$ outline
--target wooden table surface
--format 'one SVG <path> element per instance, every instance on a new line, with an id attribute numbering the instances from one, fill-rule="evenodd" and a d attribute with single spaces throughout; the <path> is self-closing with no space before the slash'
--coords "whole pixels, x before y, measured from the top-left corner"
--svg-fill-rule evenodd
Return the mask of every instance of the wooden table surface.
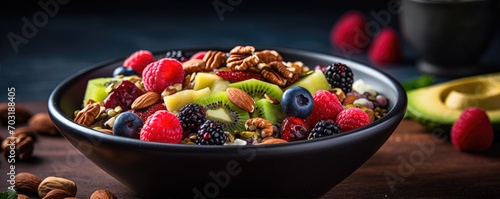
<path id="1" fill-rule="evenodd" d="M 419 124 L 410 120 L 404 120 L 385 144 L 363 165 L 351 175 L 327 193 L 321 198 L 414 198 L 418 197 L 433 198 L 500 198 L 500 144 L 497 140 L 491 149 L 478 153 L 467 153 L 456 150 L 449 140 L 443 139 L 449 136 L 440 133 L 427 131 Z M 133 192 L 99 168 L 87 159 L 66 140 L 61 136 L 57 137 L 39 136 L 35 144 L 34 157 L 29 161 L 15 163 L 16 172 L 29 172 L 37 175 L 42 179 L 48 176 L 57 176 L 72 179 L 77 185 L 78 189 L 77 198 L 88 198 L 96 189 L 107 189 L 113 193 L 119 198 L 138 198 Z M 9 163 L 2 157 L 0 163 L 0 186 L 4 192 L 9 184 L 6 182 Z M 28 108 L 34 113 L 47 111 L 45 102 L 19 103 Z M 7 126 L 1 126 L 0 135 L 5 138 L 7 134 Z"/>

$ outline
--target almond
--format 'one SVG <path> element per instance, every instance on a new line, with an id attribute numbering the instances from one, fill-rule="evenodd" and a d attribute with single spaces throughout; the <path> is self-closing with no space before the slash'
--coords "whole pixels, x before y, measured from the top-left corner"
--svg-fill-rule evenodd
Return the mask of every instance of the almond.
<path id="1" fill-rule="evenodd" d="M 17 199 L 28 199 L 30 198 L 26 195 L 22 194 L 17 194 Z"/>
<path id="2" fill-rule="evenodd" d="M 45 195 L 46 196 L 42 198 L 45 199 L 63 199 L 67 197 L 71 197 L 75 196 L 73 195 L 67 191 L 59 189 L 53 189 Z"/>
<path id="3" fill-rule="evenodd" d="M 103 190 L 97 190 L 91 195 L 90 199 L 116 199 L 117 197 L 112 193 L 107 190 L 101 189 Z"/>
<path id="4" fill-rule="evenodd" d="M 76 185 L 73 181 L 63 178 L 50 176 L 50 177 L 45 178 L 40 184 L 38 188 L 38 193 L 41 198 L 43 198 L 51 191 L 55 189 L 59 189 L 64 190 L 70 193 L 71 195 L 66 197 L 71 197 L 76 195 L 77 189 Z"/>
<path id="5" fill-rule="evenodd" d="M 357 96 L 351 94 L 351 95 L 346 96 L 345 99 L 344 99 L 342 104 L 345 106 L 351 104 L 353 104 L 354 101 L 358 99 L 358 97 L 355 97 Z"/>
<path id="6" fill-rule="evenodd" d="M 279 138 L 269 137 L 265 138 L 261 141 L 262 142 L 255 144 L 257 145 L 272 144 L 282 143 L 286 143 L 288 141 Z"/>
<path id="7" fill-rule="evenodd" d="M 155 104 L 160 101 L 161 97 L 160 94 L 159 94 L 155 92 L 148 92 L 140 96 L 132 103 L 131 108 L 134 109 L 141 109 L 146 108 Z"/>
<path id="8" fill-rule="evenodd" d="M 20 104 L 15 104 L 15 106 L 9 106 L 9 103 L 5 102 L 1 103 L 0 104 L 0 119 L 1 123 L 6 124 L 9 122 L 9 112 L 15 112 L 15 120 L 16 124 L 18 123 L 22 123 L 27 122 L 32 115 L 27 109 L 22 106 L 18 105 Z M 16 110 L 11 110 L 14 108 Z"/>
<path id="9" fill-rule="evenodd" d="M 253 98 L 247 93 L 244 91 L 240 89 L 236 88 L 227 88 L 226 93 L 228 98 L 234 105 L 243 110 L 249 112 L 253 112 L 255 107 Z"/>
<path id="10" fill-rule="evenodd" d="M 20 191 L 25 192 L 36 193 L 39 185 L 42 181 L 39 177 L 33 174 L 25 172 L 21 172 L 23 173 L 18 173 L 15 177 L 16 181 L 15 182 L 15 187 Z"/>
<path id="11" fill-rule="evenodd" d="M 56 127 L 50 118 L 49 114 L 47 113 L 37 113 L 30 118 L 29 123 L 29 127 L 35 131 L 41 134 L 50 135 L 58 135 L 59 133 Z"/>

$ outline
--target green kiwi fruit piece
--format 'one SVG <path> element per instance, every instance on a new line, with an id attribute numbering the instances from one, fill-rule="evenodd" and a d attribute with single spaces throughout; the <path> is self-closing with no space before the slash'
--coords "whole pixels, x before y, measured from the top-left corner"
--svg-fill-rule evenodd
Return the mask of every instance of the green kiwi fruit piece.
<path id="1" fill-rule="evenodd" d="M 250 95 L 254 100 L 256 102 L 261 99 L 265 99 L 264 94 L 266 94 L 275 99 L 281 102 L 281 98 L 283 94 L 283 92 L 280 87 L 274 84 L 269 83 L 255 79 L 248 79 L 250 80 L 246 80 L 228 85 L 228 87 L 238 88 L 244 91 Z"/>
<path id="2" fill-rule="evenodd" d="M 270 122 L 274 125 L 278 125 L 286 116 L 284 113 L 280 104 L 273 104 L 269 101 L 266 99 L 261 99 L 255 102 L 255 108 L 254 112 L 250 113 L 252 118 L 259 117 L 265 119 Z"/>
<path id="3" fill-rule="evenodd" d="M 225 91 L 219 91 L 206 96 L 204 96 L 196 100 L 195 103 L 203 106 L 206 114 L 206 119 L 214 121 L 217 121 L 222 124 L 223 129 L 233 134 L 237 131 L 245 131 L 245 123 L 249 118 L 249 113 L 237 107 L 232 103 L 228 99 Z"/>

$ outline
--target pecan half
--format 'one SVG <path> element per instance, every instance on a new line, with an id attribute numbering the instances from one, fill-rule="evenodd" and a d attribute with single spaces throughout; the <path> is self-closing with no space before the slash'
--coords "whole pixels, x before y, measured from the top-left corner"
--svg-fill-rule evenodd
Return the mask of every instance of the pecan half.
<path id="1" fill-rule="evenodd" d="M 282 87 L 286 86 L 287 82 L 287 80 L 283 78 L 280 74 L 271 68 L 269 67 L 263 67 L 260 71 L 260 73 L 264 78 L 265 79 L 272 83 L 273 83 Z"/>
<path id="2" fill-rule="evenodd" d="M 262 118 L 251 118 L 245 122 L 245 126 L 247 130 L 252 131 L 254 131 L 263 138 L 268 137 L 272 135 L 274 131 L 273 132 L 273 127 L 272 123 Z"/>
<path id="3" fill-rule="evenodd" d="M 226 58 L 227 58 L 225 53 L 220 51 L 211 51 L 211 50 L 207 52 L 203 58 L 203 60 L 206 64 L 206 65 L 203 71 L 208 72 L 212 71 L 215 69 L 219 68 L 226 60 Z"/>
<path id="4" fill-rule="evenodd" d="M 270 63 L 269 62 L 269 66 L 273 69 L 279 72 L 283 77 L 287 79 L 291 79 L 294 75 L 294 73 L 293 73 L 289 70 L 288 69 L 286 65 L 284 65 L 282 61 L 274 61 Z"/>
<path id="5" fill-rule="evenodd" d="M 206 66 L 206 65 L 205 61 L 198 59 L 193 59 L 187 61 L 182 64 L 183 70 L 184 70 L 186 74 L 190 74 L 194 72 L 197 72 L 205 70 Z"/>
<path id="6" fill-rule="evenodd" d="M 89 103 L 85 108 L 80 111 L 79 111 L 74 120 L 76 122 L 84 126 L 88 127 L 94 122 L 95 118 L 99 115 L 100 111 L 100 105 L 97 103 Z"/>
<path id="7" fill-rule="evenodd" d="M 266 63 L 268 64 L 274 61 L 283 61 L 283 59 L 279 53 L 277 51 L 273 50 L 263 50 L 265 51 L 260 51 L 255 53 L 255 54 L 259 59 L 259 63 Z"/>
<path id="8" fill-rule="evenodd" d="M 227 65 L 230 70 L 237 71 L 245 71 L 252 67 L 257 65 L 259 62 L 259 57 L 253 53 L 256 49 L 252 46 L 237 46 L 231 50 L 230 53 L 229 57 L 227 61 Z"/>

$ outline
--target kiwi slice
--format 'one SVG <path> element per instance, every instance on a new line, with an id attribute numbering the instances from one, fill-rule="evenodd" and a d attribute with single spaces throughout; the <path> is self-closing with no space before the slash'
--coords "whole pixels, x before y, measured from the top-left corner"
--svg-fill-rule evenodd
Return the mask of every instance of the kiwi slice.
<path id="1" fill-rule="evenodd" d="M 269 101 L 266 99 L 261 99 L 255 102 L 255 109 L 253 113 L 251 113 L 251 117 L 253 118 L 258 117 L 265 119 L 270 122 L 274 125 L 278 125 L 278 123 L 282 121 L 286 116 L 283 111 L 281 105 L 277 104 L 273 104 Z"/>
<path id="2" fill-rule="evenodd" d="M 203 106 L 206 114 L 206 119 L 220 122 L 224 130 L 234 134 L 236 130 L 237 131 L 245 131 L 245 123 L 249 118 L 249 113 L 237 107 L 232 103 L 228 99 L 225 91 L 219 91 L 206 96 L 204 96 L 196 100 L 195 103 Z"/>
<path id="3" fill-rule="evenodd" d="M 274 84 L 269 83 L 255 79 L 248 79 L 250 80 L 246 80 L 228 85 L 228 87 L 238 88 L 244 91 L 250 95 L 251 96 L 252 96 L 255 102 L 259 101 L 261 99 L 265 99 L 264 94 L 266 94 L 277 100 L 281 103 L 281 98 L 283 94 L 283 92 L 280 87 Z"/>

